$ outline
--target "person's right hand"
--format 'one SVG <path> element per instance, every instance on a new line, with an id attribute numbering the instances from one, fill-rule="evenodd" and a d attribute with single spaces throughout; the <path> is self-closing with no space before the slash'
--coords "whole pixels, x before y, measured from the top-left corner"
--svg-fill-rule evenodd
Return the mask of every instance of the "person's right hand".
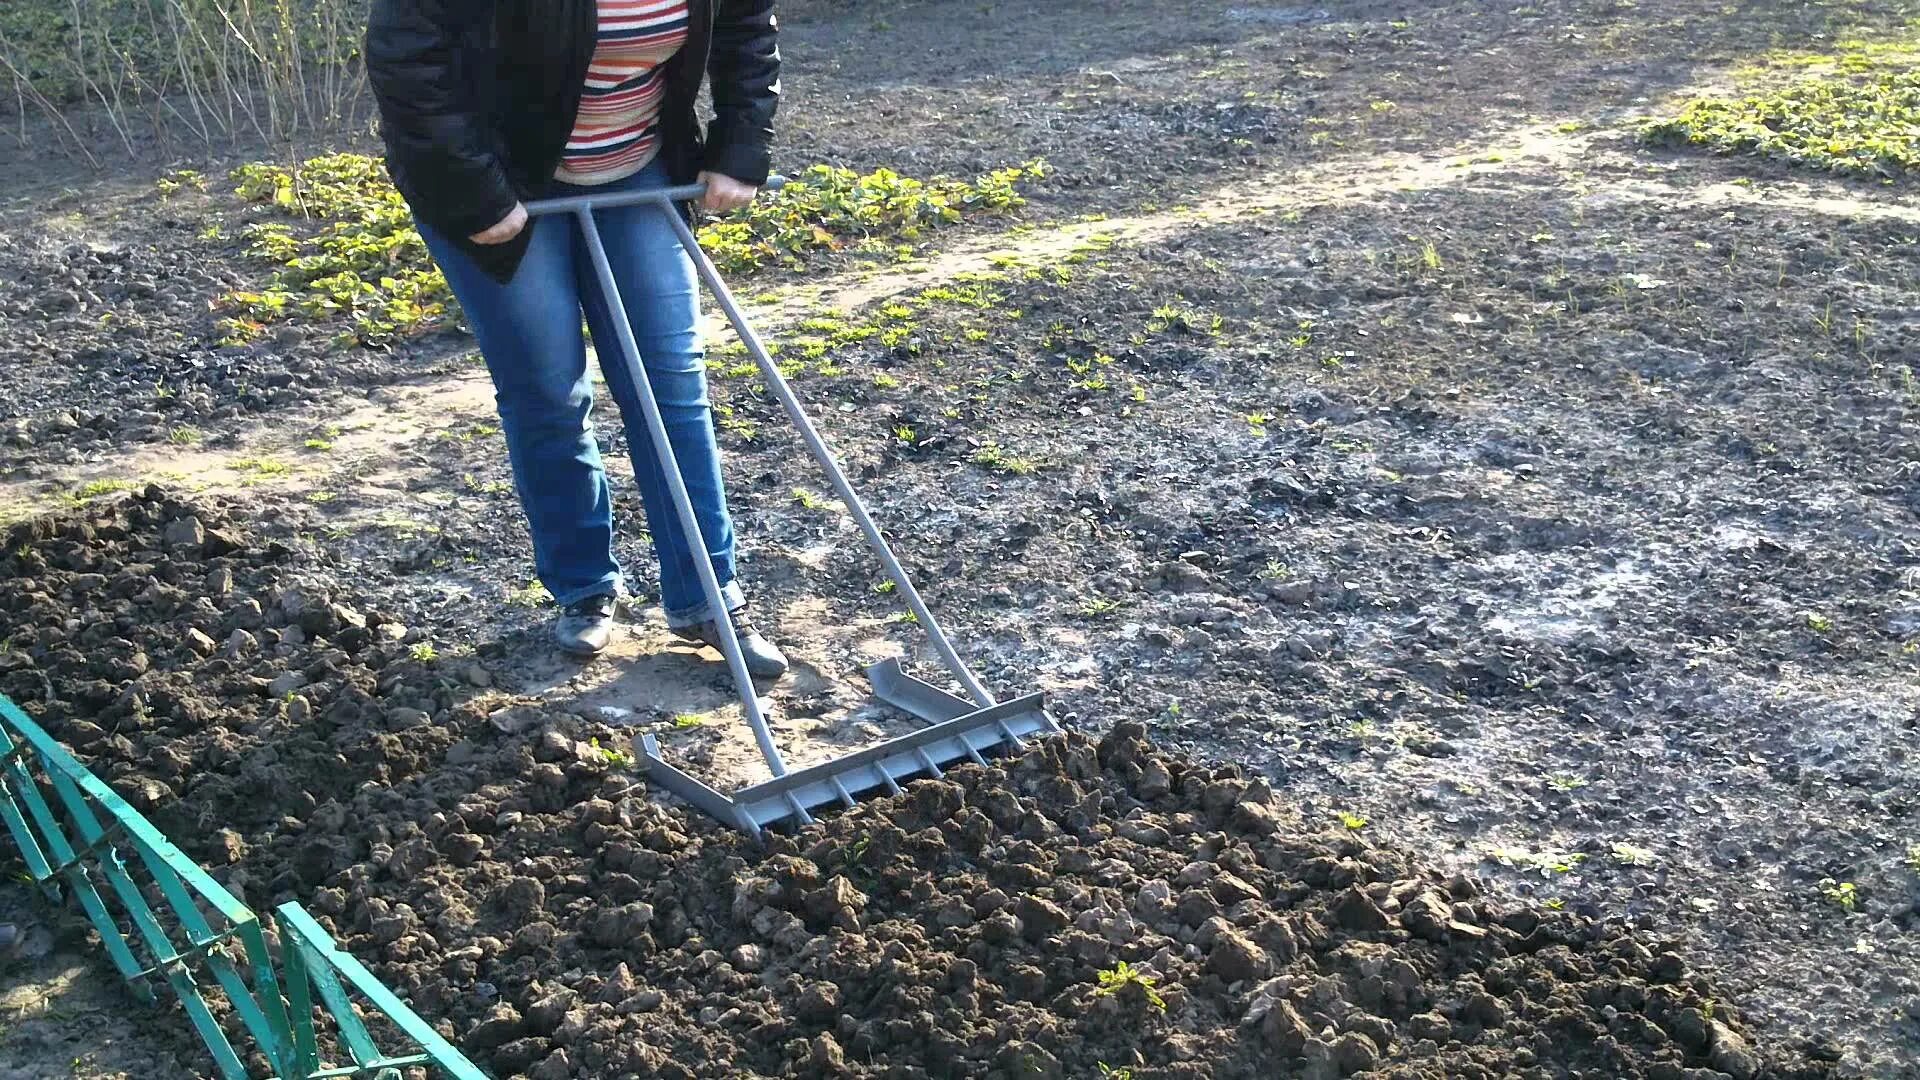
<path id="1" fill-rule="evenodd" d="M 469 239 L 474 243 L 484 245 L 496 245 L 510 241 L 524 229 L 528 221 L 528 215 L 523 205 L 517 202 L 509 214 L 498 223 L 481 232 L 471 235 Z"/>

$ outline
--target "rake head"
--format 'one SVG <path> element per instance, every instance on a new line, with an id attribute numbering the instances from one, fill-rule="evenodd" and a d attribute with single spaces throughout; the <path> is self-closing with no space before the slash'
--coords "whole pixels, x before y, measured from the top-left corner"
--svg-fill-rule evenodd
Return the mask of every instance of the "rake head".
<path id="1" fill-rule="evenodd" d="M 1037 693 L 981 708 L 906 674 L 895 660 L 887 660 L 866 670 L 878 696 L 928 725 L 916 731 L 724 795 L 663 759 L 654 736 L 642 734 L 636 746 L 650 780 L 708 813 L 752 835 L 789 821 L 798 827 L 814 821 L 813 811 L 827 807 L 852 807 L 860 796 L 875 792 L 894 794 L 909 780 L 941 777 L 947 767 L 966 762 L 983 763 L 988 756 L 1025 747 L 1026 739 L 1058 733 L 1059 727 L 1043 709 L 1043 695 Z"/>

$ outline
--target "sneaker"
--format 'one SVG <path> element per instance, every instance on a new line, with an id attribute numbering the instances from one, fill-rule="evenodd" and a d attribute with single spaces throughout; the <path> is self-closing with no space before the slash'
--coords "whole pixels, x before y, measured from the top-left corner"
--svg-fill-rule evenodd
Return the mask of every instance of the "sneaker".
<path id="1" fill-rule="evenodd" d="M 612 594 L 597 594 L 567 605 L 555 623 L 554 636 L 559 647 L 568 654 L 579 657 L 592 657 L 603 651 L 609 644 L 614 624 L 615 598 Z"/>
<path id="2" fill-rule="evenodd" d="M 732 622 L 737 634 L 746 668 L 752 677 L 767 679 L 778 678 L 788 670 L 788 661 L 778 648 L 761 636 L 755 629 L 742 608 L 732 613 Z M 720 648 L 716 620 L 707 620 L 698 624 L 671 628 L 674 635 L 684 640 L 701 643 L 725 654 Z"/>

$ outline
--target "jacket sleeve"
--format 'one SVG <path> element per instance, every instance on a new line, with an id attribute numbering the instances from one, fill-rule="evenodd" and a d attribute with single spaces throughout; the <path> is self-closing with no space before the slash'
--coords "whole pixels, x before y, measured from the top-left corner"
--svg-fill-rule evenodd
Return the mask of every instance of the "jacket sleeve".
<path id="1" fill-rule="evenodd" d="M 780 68 L 774 0 L 715 0 L 717 6 L 708 66 L 715 117 L 709 129 L 704 168 L 756 186 L 764 182 L 770 170 L 774 118 L 780 94 Z"/>
<path id="2" fill-rule="evenodd" d="M 485 230 L 505 218 L 519 199 L 493 149 L 484 117 L 461 68 L 461 51 L 478 35 L 493 6 L 471 0 L 374 0 L 367 30 L 365 49 L 368 78 L 380 111 L 387 146 L 420 203 L 412 208 L 423 219 L 460 238 Z"/>

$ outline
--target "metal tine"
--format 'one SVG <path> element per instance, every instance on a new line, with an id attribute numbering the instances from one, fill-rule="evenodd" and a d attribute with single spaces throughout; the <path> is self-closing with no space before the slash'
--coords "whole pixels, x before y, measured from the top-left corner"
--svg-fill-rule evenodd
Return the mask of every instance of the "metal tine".
<path id="1" fill-rule="evenodd" d="M 856 801 L 842 783 L 838 777 L 829 777 L 830 782 L 843 806 L 850 809 L 856 805 Z"/>
<path id="2" fill-rule="evenodd" d="M 916 747 L 913 752 L 926 770 L 936 779 L 943 778 L 945 774 L 923 748 Z"/>
<path id="3" fill-rule="evenodd" d="M 785 800 L 792 809 L 799 820 L 801 825 L 805 826 L 813 824 L 815 820 L 808 812 L 805 805 L 790 791 L 785 794 Z"/>

